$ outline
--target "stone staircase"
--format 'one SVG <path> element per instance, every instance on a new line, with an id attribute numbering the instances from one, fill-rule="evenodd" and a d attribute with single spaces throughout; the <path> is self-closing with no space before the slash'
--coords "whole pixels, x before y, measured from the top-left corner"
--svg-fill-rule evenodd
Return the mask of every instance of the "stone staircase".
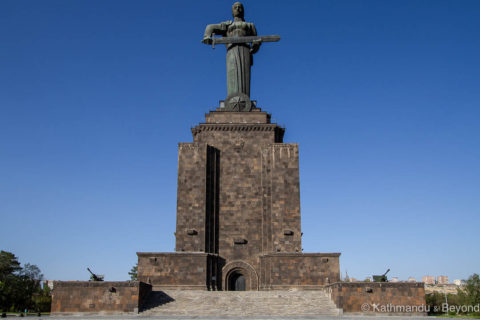
<path id="1" fill-rule="evenodd" d="M 337 308 L 326 293 L 322 290 L 308 291 L 208 291 L 186 290 L 167 290 L 163 291 L 152 291 L 142 309 L 141 315 L 152 316 L 172 315 L 179 316 L 333 316 L 341 314 L 341 310 Z"/>

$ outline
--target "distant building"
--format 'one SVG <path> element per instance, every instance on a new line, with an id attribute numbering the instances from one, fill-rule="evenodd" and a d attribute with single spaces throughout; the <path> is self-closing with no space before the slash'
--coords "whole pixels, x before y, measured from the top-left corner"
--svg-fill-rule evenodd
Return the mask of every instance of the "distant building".
<path id="1" fill-rule="evenodd" d="M 408 282 L 416 282 L 416 279 L 413 277 L 409 277 L 407 281 Z"/>
<path id="2" fill-rule="evenodd" d="M 390 281 L 391 282 L 399 282 L 399 281 L 398 277 L 392 277 Z"/>
<path id="3" fill-rule="evenodd" d="M 423 276 L 422 278 L 422 282 L 424 282 L 426 284 L 433 284 L 431 285 L 435 284 L 435 278 L 432 276 Z"/>
<path id="4" fill-rule="evenodd" d="M 457 286 L 462 286 L 464 283 L 464 281 L 459 279 L 455 279 L 454 281 L 453 279 L 453 284 L 455 284 Z"/>
<path id="5" fill-rule="evenodd" d="M 53 289 L 53 280 L 43 280 L 43 287 L 48 286 L 52 291 Z"/>
<path id="6" fill-rule="evenodd" d="M 447 284 L 449 283 L 448 278 L 448 276 L 441 275 L 437 277 L 437 284 Z"/>

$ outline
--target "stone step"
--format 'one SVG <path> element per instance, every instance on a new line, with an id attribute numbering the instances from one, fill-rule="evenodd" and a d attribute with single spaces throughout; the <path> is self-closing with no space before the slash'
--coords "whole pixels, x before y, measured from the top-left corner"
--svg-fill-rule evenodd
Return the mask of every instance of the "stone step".
<path id="1" fill-rule="evenodd" d="M 158 316 L 162 315 L 219 316 L 239 316 L 243 315 L 266 316 L 315 316 L 325 315 L 332 316 L 342 314 L 324 291 L 320 290 L 312 291 L 245 291 L 241 292 L 227 291 L 169 290 L 163 291 L 152 291 L 142 309 L 142 315 Z"/>

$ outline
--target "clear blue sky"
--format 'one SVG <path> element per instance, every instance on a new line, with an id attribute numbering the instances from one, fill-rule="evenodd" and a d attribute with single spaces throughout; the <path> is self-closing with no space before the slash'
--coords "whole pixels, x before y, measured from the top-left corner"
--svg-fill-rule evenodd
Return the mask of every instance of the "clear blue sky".
<path id="1" fill-rule="evenodd" d="M 479 244 L 480 188 L 480 1 L 405 0 L 397 1 L 252 1 L 244 1 L 247 21 L 254 21 L 260 34 L 280 34 L 281 42 L 264 44 L 254 59 L 251 97 L 280 124 L 286 126 L 285 142 L 299 142 L 303 241 L 304 252 L 341 252 L 341 271 L 359 279 L 391 269 L 390 275 L 402 278 L 445 274 L 452 280 L 480 272 Z M 1 0 L 0 13 L 0 249 L 14 252 L 22 261 L 39 265 L 47 279 L 71 280 L 88 278 L 86 267 L 106 275 L 106 280 L 125 280 L 136 261 L 136 251 L 173 251 L 176 207 L 177 142 L 192 142 L 190 127 L 204 120 L 204 115 L 226 96 L 224 47 L 213 50 L 200 42 L 206 24 L 230 19 L 232 1 L 121 1 L 75 0 L 41 1 Z"/>

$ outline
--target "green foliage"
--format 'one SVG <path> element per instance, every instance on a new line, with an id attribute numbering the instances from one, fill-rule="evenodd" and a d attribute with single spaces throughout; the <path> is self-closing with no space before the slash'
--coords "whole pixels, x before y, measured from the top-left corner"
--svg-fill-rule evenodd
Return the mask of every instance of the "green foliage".
<path id="1" fill-rule="evenodd" d="M 130 279 L 135 281 L 138 280 L 138 261 L 136 265 L 132 267 L 131 271 L 127 273 L 130 275 Z"/>
<path id="2" fill-rule="evenodd" d="M 466 282 L 464 287 L 458 290 L 458 294 L 448 294 L 446 295 L 442 293 L 436 292 L 426 295 L 426 302 L 430 310 L 430 314 L 441 314 L 444 310 L 443 308 L 447 303 L 449 307 L 475 306 L 480 304 L 480 278 L 478 274 L 472 274 Z M 459 314 L 452 310 L 448 310 L 447 314 L 451 316 L 457 316 L 460 314 L 467 314 L 475 317 L 480 315 L 480 314 L 473 312 L 475 313 L 464 312 L 459 309 Z"/>
<path id="3" fill-rule="evenodd" d="M 6 277 L 17 272 L 21 270 L 20 263 L 19 264 L 18 259 L 13 253 L 7 252 L 2 250 L 1 252 L 0 250 L 0 281 L 4 281 Z"/>
<path id="4" fill-rule="evenodd" d="M 34 300 L 34 296 L 40 296 L 41 292 L 40 283 L 43 277 L 39 268 L 35 265 L 26 263 L 23 268 L 21 267 L 17 257 L 12 253 L 4 251 L 0 251 L 0 307 L 1 311 L 23 311 L 26 309 L 36 309 L 36 304 Z"/>
<path id="5" fill-rule="evenodd" d="M 33 301 L 35 305 L 35 310 L 39 312 L 50 312 L 51 308 L 52 297 L 51 296 L 51 291 L 49 287 L 48 286 L 44 286 L 44 288 L 38 293 L 33 296 Z"/>
<path id="6" fill-rule="evenodd" d="M 444 293 L 434 292 L 434 293 L 426 295 L 426 302 L 430 309 L 430 314 L 439 314 L 443 313 L 443 308 L 447 303 L 449 307 L 450 306 L 460 306 L 467 305 L 464 296 L 457 294 L 449 294 L 445 295 Z"/>
<path id="7" fill-rule="evenodd" d="M 428 308 L 429 311 L 430 309 L 430 314 L 437 314 L 442 312 L 436 308 L 442 307 L 441 306 L 443 302 L 444 304 L 445 300 L 444 295 L 438 292 L 434 292 L 431 294 L 427 294 L 426 297 L 426 304 Z"/>
<path id="8" fill-rule="evenodd" d="M 479 275 L 476 273 L 469 277 L 465 284 L 464 290 L 466 298 L 469 304 L 474 305 L 479 304 L 480 302 L 480 279 Z"/>

